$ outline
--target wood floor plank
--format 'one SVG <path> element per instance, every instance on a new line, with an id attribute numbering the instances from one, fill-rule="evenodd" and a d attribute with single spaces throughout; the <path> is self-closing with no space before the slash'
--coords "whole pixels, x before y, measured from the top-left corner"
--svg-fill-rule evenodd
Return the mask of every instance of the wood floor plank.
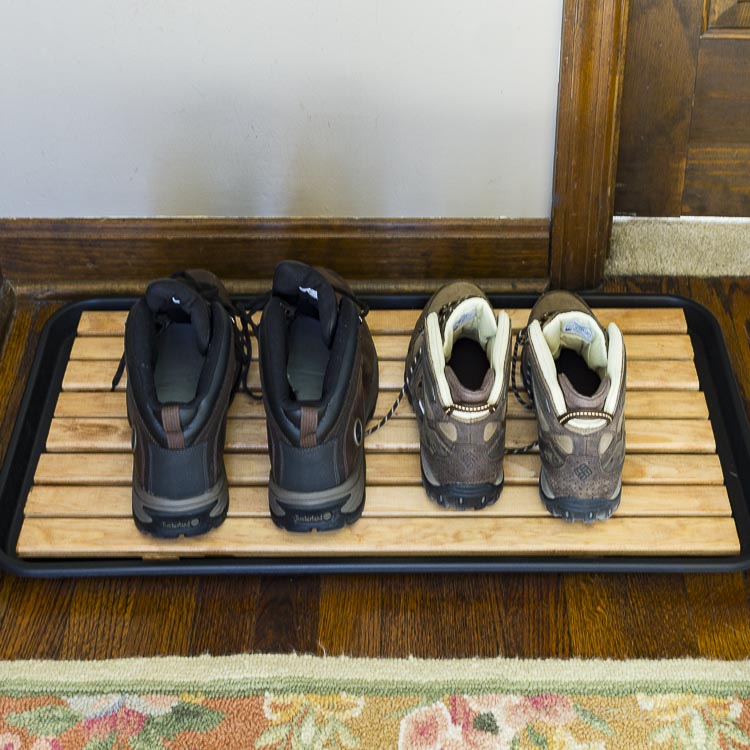
<path id="1" fill-rule="evenodd" d="M 36 485 L 31 489 L 24 510 L 26 517 L 117 518 L 131 518 L 131 488 L 127 486 L 72 486 Z M 624 485 L 620 507 L 616 512 L 616 517 L 671 516 L 732 516 L 725 486 L 695 485 L 691 487 Z M 367 492 L 363 517 L 431 517 L 442 518 L 465 517 L 466 511 L 445 509 L 430 501 L 421 486 L 391 487 L 369 486 Z M 482 517 L 545 517 L 549 514 L 541 502 L 536 485 L 515 486 L 504 487 L 498 502 L 480 511 Z M 248 517 L 269 518 L 268 493 L 265 486 L 230 488 L 229 517 Z"/>
<path id="2" fill-rule="evenodd" d="M 629 361 L 662 359 L 692 360 L 694 355 L 690 338 L 687 334 L 629 334 L 624 336 L 625 347 Z M 104 360 L 117 360 L 123 355 L 123 336 L 102 337 L 78 336 L 73 344 L 70 359 L 91 361 Z M 403 334 L 377 335 L 373 337 L 380 361 L 405 359 L 411 336 Z M 253 351 L 257 353 L 257 344 L 253 341 Z"/>
<path id="3" fill-rule="evenodd" d="M 632 608 L 629 618 L 631 628 L 640 635 L 639 656 L 653 659 L 664 658 L 675 650 L 677 644 L 689 642 L 695 638 L 695 630 L 689 612 L 689 602 L 686 596 L 682 582 L 675 581 L 673 576 L 668 574 L 657 574 L 628 579 L 624 583 L 628 600 Z M 664 612 L 669 613 L 668 618 L 664 618 Z M 695 644 L 691 643 L 691 650 L 695 649 Z"/>
<path id="4" fill-rule="evenodd" d="M 703 392 L 696 391 L 630 391 L 627 395 L 625 409 L 626 419 L 708 419 L 708 410 Z M 107 391 L 97 392 L 94 397 L 90 392 L 64 391 L 59 394 L 54 417 L 68 418 L 75 417 L 91 418 L 112 417 L 122 417 L 126 416 L 125 395 L 123 391 L 111 392 Z M 264 404 L 238 393 L 230 407 L 229 418 L 265 418 Z M 393 403 L 397 391 L 381 389 L 375 411 L 376 416 L 385 414 Z M 533 412 L 524 408 L 511 396 L 508 401 L 508 419 L 533 419 Z M 394 419 L 414 419 L 414 413 L 405 398 L 395 414 Z"/>
<path id="5" fill-rule="evenodd" d="M 627 427 L 626 445 L 628 450 L 635 452 L 697 453 L 715 453 L 715 445 L 711 423 L 706 420 L 633 420 Z M 131 429 L 126 418 L 54 418 L 51 424 L 46 445 L 47 451 L 68 453 L 85 452 L 126 452 L 131 450 Z M 416 419 L 391 421 L 378 431 L 366 438 L 366 447 L 372 452 L 417 452 L 419 448 L 419 436 Z M 267 451 L 267 433 L 265 420 L 238 419 L 230 418 L 227 423 L 226 451 Z M 510 449 L 527 446 L 537 439 L 536 421 L 509 418 L 506 423 L 506 447 Z"/>
<path id="6" fill-rule="evenodd" d="M 325 576 L 322 583 L 333 588 L 321 592 L 319 577 L 189 576 L 76 579 L 31 579 L 10 575 L 0 576 L 0 657 L 7 659 L 40 658 L 76 658 L 82 652 L 91 658 L 260 651 L 336 652 L 357 656 L 423 657 L 496 656 L 551 658 L 583 657 L 624 659 L 651 655 L 743 659 L 750 653 L 750 591 L 747 573 L 701 576 L 697 585 L 692 575 L 671 575 L 666 583 L 675 594 L 663 600 L 661 583 L 648 598 L 632 596 L 647 576 L 632 574 L 461 574 L 449 575 Z M 741 278 L 701 280 L 664 277 L 657 279 L 609 279 L 605 291 L 686 295 L 707 306 L 720 322 L 747 408 L 750 403 L 750 349 L 747 344 L 750 327 L 750 280 Z M 8 367 L 6 346 L 0 390 L 22 392 L 39 332 L 35 326 L 25 350 L 23 367 Z M 629 392 L 627 409 L 636 407 L 636 398 L 647 398 L 641 417 L 671 417 L 656 411 L 666 397 L 663 392 Z M 4 435 L 11 429 L 19 398 L 0 399 L 9 414 Z M 654 627 L 672 630 L 656 650 L 649 645 Z M 644 618 L 641 608 L 652 607 L 653 616 Z M 683 391 L 679 398 L 703 396 Z M 248 400 L 236 398 L 233 409 Z M 53 258 L 54 239 L 47 254 Z M 316 630 L 319 617 L 325 628 Z M 172 627 L 184 619 L 184 627 Z"/>
<path id="7" fill-rule="evenodd" d="M 631 658 L 636 655 L 632 651 L 629 621 L 631 615 L 630 606 L 623 583 L 623 576 L 612 574 L 608 575 L 599 573 L 591 574 L 579 573 L 563 576 L 562 585 L 565 607 L 561 615 L 568 623 L 572 654 L 579 658 Z"/>
<path id="8" fill-rule="evenodd" d="M 321 578 L 320 597 L 320 618 L 318 628 L 318 643 L 323 652 L 329 656 L 350 654 L 355 651 L 363 656 L 373 657 L 381 655 L 381 622 L 383 618 L 383 592 L 387 583 L 384 576 L 364 575 L 355 576 L 325 576 Z"/>
<path id="9" fill-rule="evenodd" d="M 694 362 L 684 360 L 664 360 L 646 361 L 642 360 L 627 363 L 626 387 L 631 390 L 699 390 L 699 382 Z M 119 362 L 111 360 L 101 361 L 91 361 L 71 360 L 68 364 L 63 382 L 63 390 L 78 391 L 98 391 L 109 390 Z M 388 390 L 398 390 L 403 383 L 404 373 L 403 363 L 399 361 L 379 362 L 380 388 Z M 260 378 L 257 360 L 252 362 L 248 375 L 248 383 L 251 388 L 260 388 Z M 124 390 L 128 378 L 125 371 L 118 386 L 118 390 Z"/>
<path id="10" fill-rule="evenodd" d="M 687 326 L 683 311 L 678 308 L 595 308 L 594 312 L 601 324 L 606 327 L 610 322 L 615 322 L 624 334 L 633 333 L 655 334 L 662 333 L 687 333 Z M 78 328 L 78 336 L 121 336 L 124 332 L 124 326 L 127 313 L 123 311 L 84 311 L 81 316 Z M 372 334 L 411 334 L 421 310 L 382 310 L 372 309 L 367 319 Z M 514 331 L 527 324 L 529 309 L 506 309 L 512 320 Z"/>
<path id="11" fill-rule="evenodd" d="M 24 523 L 17 545 L 18 554 L 26 558 L 55 556 L 140 557 L 181 557 L 215 555 L 272 557 L 287 556 L 408 556 L 433 554 L 438 548 L 442 555 L 490 556 L 515 554 L 544 555 L 586 554 L 591 555 L 682 555 L 688 547 L 696 554 L 732 555 L 740 552 L 734 521 L 726 518 L 615 518 L 597 525 L 570 524 L 551 518 L 540 518 L 529 524 L 528 519 L 464 518 L 452 519 L 450 525 L 437 518 L 420 519 L 418 528 L 402 519 L 363 519 L 344 529 L 323 534 L 301 534 L 283 533 L 263 519 L 243 518 L 229 519 L 217 529 L 198 537 L 163 540 L 139 533 L 130 519 L 102 519 L 95 525 L 84 519 L 56 519 L 30 518 Z"/>
<path id="12" fill-rule="evenodd" d="M 626 484 L 661 484 L 689 486 L 695 484 L 723 484 L 723 475 L 718 457 L 714 454 L 678 455 L 630 454 L 625 457 L 622 480 Z M 40 456 L 35 478 L 36 484 L 87 485 L 130 485 L 132 470 L 132 455 L 125 453 L 113 453 L 99 454 L 93 462 L 90 454 L 61 454 L 45 453 Z M 420 485 L 419 455 L 411 453 L 393 454 L 370 453 L 366 459 L 369 485 L 396 486 Z M 270 464 L 267 454 L 226 454 L 225 461 L 230 485 L 265 485 L 268 480 Z M 538 455 L 506 455 L 504 459 L 505 480 L 508 485 L 537 484 L 540 464 Z"/>
<path id="13" fill-rule="evenodd" d="M 750 654 L 750 631 L 748 613 L 749 598 L 747 588 L 747 576 L 740 573 L 733 573 L 719 576 L 706 574 L 685 576 L 685 587 L 693 621 L 695 625 L 697 642 L 700 657 L 715 659 L 731 659 L 733 654 Z"/>

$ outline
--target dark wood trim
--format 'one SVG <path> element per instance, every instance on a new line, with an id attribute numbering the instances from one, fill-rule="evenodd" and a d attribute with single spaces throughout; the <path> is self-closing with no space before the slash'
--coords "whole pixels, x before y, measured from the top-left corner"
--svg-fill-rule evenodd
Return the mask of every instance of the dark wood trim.
<path id="1" fill-rule="evenodd" d="M 627 30 L 629 0 L 564 0 L 556 149 L 551 230 L 550 279 L 551 286 L 569 288 L 588 288 L 598 286 L 603 278 L 605 259 L 611 233 L 619 132 L 619 119 Z"/>
<path id="2" fill-rule="evenodd" d="M 614 210 L 616 214 L 647 216 L 680 216 L 685 178 L 704 4 L 703 0 L 631 0 L 621 111 L 621 134 L 619 144 L 616 197 Z"/>
<path id="3" fill-rule="evenodd" d="M 717 39 L 740 40 L 746 42 L 750 41 L 750 28 L 717 28 L 710 28 L 703 34 L 702 39 Z"/>
<path id="4" fill-rule="evenodd" d="M 4 349 L 8 332 L 15 315 L 16 307 L 16 296 L 13 287 L 6 281 L 2 281 L 2 275 L 0 272 L 0 357 Z"/>
<path id="5" fill-rule="evenodd" d="M 125 293 L 142 289 L 143 282 L 181 268 L 206 267 L 230 282 L 230 288 L 240 290 L 269 280 L 276 262 L 289 257 L 334 268 L 354 283 L 373 279 L 393 285 L 420 283 L 428 289 L 441 280 L 458 278 L 534 280 L 537 287 L 546 283 L 550 226 L 548 220 L 314 219 L 195 219 L 70 219 L 60 220 L 28 219 L 0 220 L 0 266 L 19 293 L 30 293 L 40 297 L 70 293 L 83 295 Z"/>

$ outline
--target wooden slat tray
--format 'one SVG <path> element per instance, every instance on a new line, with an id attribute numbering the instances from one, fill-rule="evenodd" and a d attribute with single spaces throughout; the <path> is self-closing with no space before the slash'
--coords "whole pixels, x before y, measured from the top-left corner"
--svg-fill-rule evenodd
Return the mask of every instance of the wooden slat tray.
<path id="1" fill-rule="evenodd" d="M 744 565 L 747 504 L 725 475 L 716 444 L 726 442 L 709 415 L 715 388 L 706 373 L 702 345 L 689 326 L 684 306 L 637 307 L 624 305 L 597 308 L 600 321 L 616 320 L 623 332 L 628 356 L 626 450 L 621 507 L 609 521 L 592 525 L 572 524 L 550 517 L 538 497 L 539 456 L 534 454 L 504 457 L 506 484 L 497 504 L 479 512 L 446 511 L 430 501 L 421 488 L 417 423 L 406 400 L 387 426 L 367 439 L 367 501 L 360 521 L 336 532 L 295 534 L 276 529 L 269 517 L 266 485 L 269 469 L 263 406 L 238 393 L 230 410 L 225 461 L 230 485 L 230 511 L 224 525 L 200 537 L 163 541 L 139 533 L 132 522 L 130 504 L 132 461 L 123 387 L 112 393 L 109 386 L 121 355 L 125 310 L 86 309 L 75 319 L 56 369 L 55 393 L 50 396 L 14 525 L 13 549 L 6 552 L 29 571 L 55 573 L 259 570 L 506 569 L 510 566 L 551 569 L 667 569 L 678 560 L 706 567 Z M 376 414 L 386 411 L 401 384 L 408 338 L 419 309 L 373 309 L 368 318 L 380 357 L 381 392 Z M 534 416 L 509 398 L 507 447 L 523 446 L 536 437 Z M 506 304 L 516 330 L 525 323 L 529 306 Z M 250 384 L 259 386 L 256 362 L 250 373 Z"/>

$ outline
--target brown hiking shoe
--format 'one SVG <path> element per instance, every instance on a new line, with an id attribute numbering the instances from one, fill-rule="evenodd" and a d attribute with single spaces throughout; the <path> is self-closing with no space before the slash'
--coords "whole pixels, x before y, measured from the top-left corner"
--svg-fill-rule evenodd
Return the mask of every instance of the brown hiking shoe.
<path id="1" fill-rule="evenodd" d="M 406 392 L 416 415 L 420 434 L 422 479 L 427 494 L 443 507 L 479 509 L 496 501 L 503 486 L 503 460 L 505 441 L 505 419 L 510 359 L 510 320 L 505 312 L 500 312 L 496 321 L 491 304 L 478 286 L 467 282 L 455 282 L 443 287 L 434 294 L 419 318 L 409 346 L 405 372 Z"/>
<path id="2" fill-rule="evenodd" d="M 566 291 L 555 291 L 543 295 L 532 309 L 527 327 L 518 335 L 523 348 L 521 367 L 523 379 L 537 416 L 539 443 L 541 457 L 540 496 L 552 515 L 571 521 L 591 522 L 608 519 L 620 504 L 625 446 L 624 414 L 626 358 L 622 334 L 614 323 L 603 329 L 586 303 L 578 296 Z"/>
<path id="3" fill-rule="evenodd" d="M 264 309 L 259 329 L 261 379 L 267 422 L 270 459 L 269 502 L 272 519 L 277 525 L 290 531 L 329 530 L 358 520 L 365 502 L 365 471 L 364 426 L 374 410 L 378 393 L 378 368 L 376 351 L 365 317 L 368 308 L 357 300 L 344 280 L 330 270 L 313 268 L 296 261 L 284 261 L 275 268 L 272 293 Z"/>

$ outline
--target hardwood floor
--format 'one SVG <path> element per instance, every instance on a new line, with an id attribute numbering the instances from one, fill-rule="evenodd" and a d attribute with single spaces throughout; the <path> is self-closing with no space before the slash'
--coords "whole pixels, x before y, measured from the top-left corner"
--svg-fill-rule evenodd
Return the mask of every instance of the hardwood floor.
<path id="1" fill-rule="evenodd" d="M 409 575 L 367 576 L 135 578 L 67 580 L 27 580 L 8 575 L 0 576 L 0 658 L 100 658 L 142 655 L 295 651 L 330 655 L 450 657 L 474 656 L 651 658 L 689 656 L 735 659 L 750 657 L 750 592 L 747 574 L 725 575 Z M 750 403 L 750 279 L 630 279 L 608 281 L 604 290 L 674 293 L 689 296 L 708 307 L 721 323 L 746 406 Z M 0 365 L 0 404 L 8 405 L 0 422 L 0 445 L 3 455 L 39 331 L 57 303 L 21 301 Z"/>

